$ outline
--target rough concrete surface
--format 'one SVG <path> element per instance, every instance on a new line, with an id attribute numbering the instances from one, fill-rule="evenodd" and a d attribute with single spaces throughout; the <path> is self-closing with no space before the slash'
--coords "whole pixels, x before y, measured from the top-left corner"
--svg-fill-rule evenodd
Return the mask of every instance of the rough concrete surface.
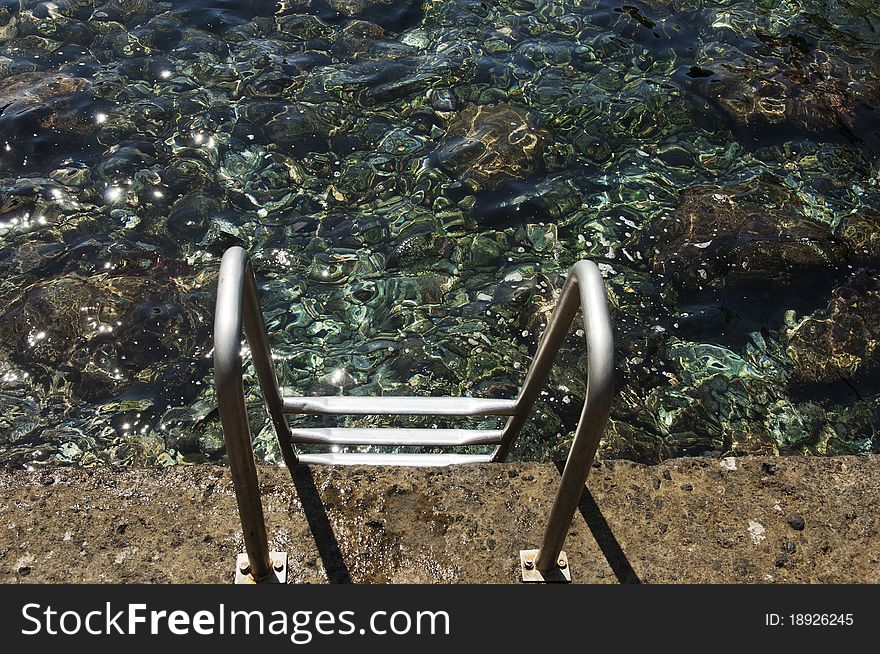
<path id="1" fill-rule="evenodd" d="M 876 508 L 880 502 L 880 457 L 800 458 L 676 459 L 654 467 L 612 460 L 595 466 L 565 544 L 575 583 L 880 582 L 880 541 Z M 538 546 L 560 475 L 553 464 L 490 464 L 437 469 L 389 468 L 299 468 L 293 476 L 284 468 L 259 467 L 271 549 L 289 551 L 291 583 L 355 582 L 360 583 L 512 583 L 518 581 L 518 550 Z M 39 471 L 0 471 L 0 582 L 232 582 L 235 556 L 244 547 L 229 472 L 221 466 L 190 466 L 161 469 L 47 469 Z"/>

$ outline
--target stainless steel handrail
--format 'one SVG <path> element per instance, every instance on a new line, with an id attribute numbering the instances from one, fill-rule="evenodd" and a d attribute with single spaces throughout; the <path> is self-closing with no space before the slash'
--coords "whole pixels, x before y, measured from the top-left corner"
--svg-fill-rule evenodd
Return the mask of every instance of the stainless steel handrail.
<path id="1" fill-rule="evenodd" d="M 548 580 L 559 568 L 560 554 L 608 417 L 613 396 L 613 339 L 602 277 L 596 264 L 580 260 L 571 270 L 516 400 L 480 400 L 472 398 L 284 398 L 276 377 L 252 268 L 245 250 L 235 246 L 225 252 L 220 268 L 215 315 L 214 350 L 215 378 L 221 421 L 245 539 L 249 576 L 256 581 L 273 577 L 243 389 L 241 350 L 241 335 L 244 328 L 266 406 L 273 424 L 286 465 L 291 469 L 298 463 L 321 463 L 372 462 L 369 455 L 306 455 L 298 458 L 292 447 L 292 433 L 283 413 L 351 414 L 504 415 L 510 416 L 500 435 L 500 444 L 491 455 L 373 455 L 376 463 L 401 463 L 409 456 L 414 464 L 434 465 L 505 460 L 532 409 L 579 307 L 583 310 L 588 354 L 586 398 L 559 487 L 544 533 L 541 547 L 531 559 L 523 552 L 524 578 L 526 568 L 534 567 Z M 418 433 L 426 430 L 413 430 L 401 445 L 418 445 L 442 435 Z"/>
<path id="2" fill-rule="evenodd" d="M 257 581 L 272 577 L 272 568 L 252 446 L 247 410 L 244 400 L 241 349 L 241 334 L 244 327 L 267 408 L 276 431 L 285 463 L 292 468 L 298 461 L 290 443 L 290 430 L 282 411 L 283 401 L 275 373 L 251 265 L 246 251 L 238 246 L 227 250 L 222 259 L 219 275 L 214 330 L 214 362 L 215 384 L 221 420 L 249 564 L 249 574 Z"/>
<path id="3" fill-rule="evenodd" d="M 558 568 L 559 557 L 610 413 L 613 396 L 614 355 L 613 336 L 601 272 L 592 261 L 581 260 L 574 265 L 565 283 L 556 307 L 550 317 L 517 401 L 517 413 L 509 419 L 504 429 L 504 435 L 493 460 L 504 461 L 531 410 L 548 375 L 579 307 L 582 311 L 587 345 L 587 383 L 585 400 L 557 493 L 544 533 L 542 544 L 534 560 L 524 559 L 525 566 L 530 563 L 547 578 Z"/>

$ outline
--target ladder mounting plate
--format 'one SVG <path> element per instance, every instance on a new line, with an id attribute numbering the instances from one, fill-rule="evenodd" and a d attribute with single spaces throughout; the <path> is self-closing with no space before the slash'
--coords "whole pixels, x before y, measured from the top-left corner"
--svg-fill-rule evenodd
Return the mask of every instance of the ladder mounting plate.
<path id="1" fill-rule="evenodd" d="M 246 553 L 241 553 L 237 555 L 234 584 L 257 584 L 255 583 L 283 584 L 287 584 L 288 564 L 288 553 L 274 551 L 270 553 L 270 560 L 273 565 L 273 572 L 266 578 L 257 582 L 249 572 L 249 561 Z"/>
<path id="2" fill-rule="evenodd" d="M 567 557 L 565 551 L 561 551 L 558 558 L 558 565 L 549 572 L 545 574 L 538 570 L 535 564 L 539 551 L 538 549 L 520 550 L 521 578 L 524 583 L 571 583 L 571 575 Z"/>

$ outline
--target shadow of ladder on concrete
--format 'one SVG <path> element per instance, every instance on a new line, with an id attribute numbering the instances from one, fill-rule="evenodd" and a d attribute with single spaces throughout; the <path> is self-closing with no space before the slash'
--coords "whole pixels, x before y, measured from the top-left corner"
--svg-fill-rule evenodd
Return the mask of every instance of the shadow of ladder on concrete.
<path id="1" fill-rule="evenodd" d="M 619 583 L 624 584 L 641 584 L 642 582 L 629 560 L 591 493 L 586 486 L 578 502 L 578 509 Z M 562 462 L 556 462 L 557 470 L 562 474 L 564 466 Z"/>

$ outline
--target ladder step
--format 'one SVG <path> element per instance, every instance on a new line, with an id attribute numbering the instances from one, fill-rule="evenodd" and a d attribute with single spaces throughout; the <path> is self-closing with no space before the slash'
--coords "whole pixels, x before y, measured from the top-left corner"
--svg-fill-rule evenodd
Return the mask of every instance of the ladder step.
<path id="1" fill-rule="evenodd" d="M 438 454 L 361 453 L 322 453 L 318 454 L 298 454 L 299 463 L 309 464 L 332 465 L 368 465 L 434 467 L 471 463 L 490 463 L 493 455 Z"/>
<path id="2" fill-rule="evenodd" d="M 483 399 L 464 397 L 365 396 L 310 396 L 306 397 L 283 397 L 283 411 L 289 413 L 332 415 L 439 415 L 472 416 L 514 415 L 516 411 L 516 400 L 502 399 Z"/>
<path id="3" fill-rule="evenodd" d="M 415 446 L 447 446 L 488 445 L 501 443 L 502 430 L 436 429 L 355 428 L 293 428 L 292 433 L 292 440 L 299 443 L 353 445 L 361 444 Z"/>

